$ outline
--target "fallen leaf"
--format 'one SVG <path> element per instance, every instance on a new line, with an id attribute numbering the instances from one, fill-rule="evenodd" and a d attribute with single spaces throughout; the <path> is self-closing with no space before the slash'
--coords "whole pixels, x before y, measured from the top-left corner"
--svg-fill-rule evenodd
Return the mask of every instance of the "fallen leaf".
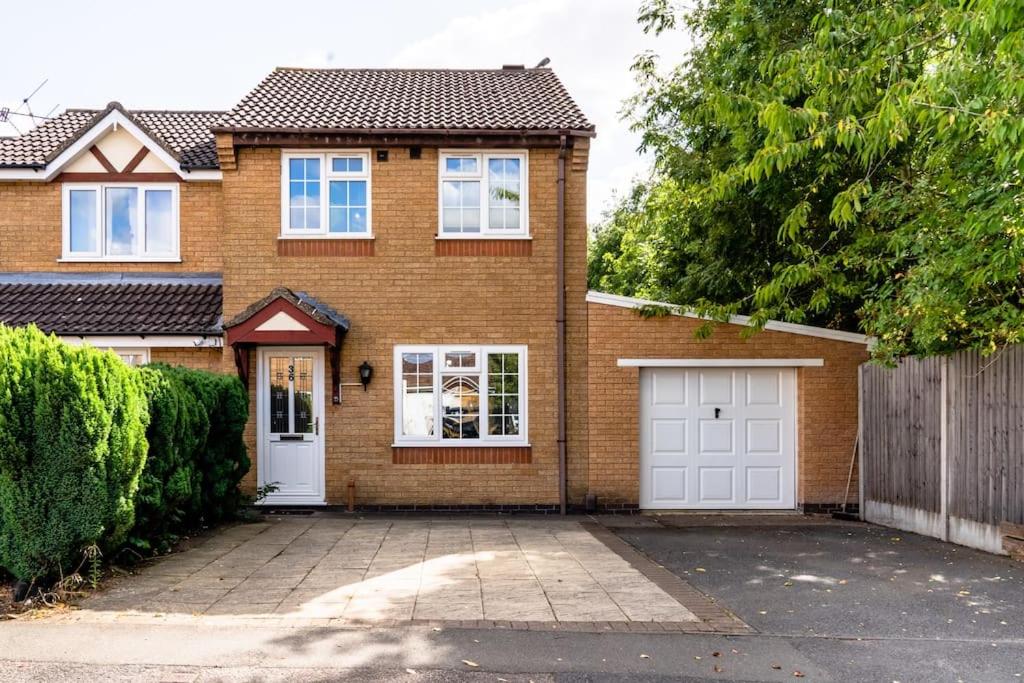
<path id="1" fill-rule="evenodd" d="M 698 656 L 694 656 L 694 659 L 700 661 L 698 660 L 702 660 L 702 657 Z"/>
<path id="2" fill-rule="evenodd" d="M 794 671 L 793 676 L 794 674 L 794 677 L 802 678 L 806 675 L 799 671 Z"/>
<path id="3" fill-rule="evenodd" d="M 478 668 L 479 664 L 470 660 L 462 660 L 462 663 L 466 665 L 467 666 L 474 668 Z"/>
<path id="4" fill-rule="evenodd" d="M 723 670 L 720 666 L 716 665 L 713 668 L 714 672 L 719 673 L 723 671 Z"/>
<path id="5" fill-rule="evenodd" d="M 702 567 L 697 567 L 695 570 L 696 572 L 701 573 L 705 573 L 706 571 L 706 569 Z"/>
<path id="6" fill-rule="evenodd" d="M 416 670 L 415 670 L 411 668 L 407 668 L 405 671 L 410 674 L 414 675 L 417 674 Z"/>
<path id="7" fill-rule="evenodd" d="M 777 664 L 771 664 L 771 668 L 775 670 L 781 670 L 781 665 Z"/>
<path id="8" fill-rule="evenodd" d="M 787 581 L 782 584 L 786 587 L 790 587 L 793 586 L 793 582 L 791 581 Z"/>
<path id="9" fill-rule="evenodd" d="M 714 657 L 721 657 L 721 653 L 717 651 L 716 651 L 712 653 L 713 658 Z"/>
<path id="10" fill-rule="evenodd" d="M 645 654 L 640 654 L 640 658 L 644 659 L 648 659 L 650 658 L 649 655 Z"/>

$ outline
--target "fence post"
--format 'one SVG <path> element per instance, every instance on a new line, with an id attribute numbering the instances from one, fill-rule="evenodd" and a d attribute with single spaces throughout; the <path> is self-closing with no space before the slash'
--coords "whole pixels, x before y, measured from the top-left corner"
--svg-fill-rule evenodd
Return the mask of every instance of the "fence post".
<path id="1" fill-rule="evenodd" d="M 948 435 L 949 426 L 948 411 L 949 400 L 948 391 L 948 356 L 942 356 L 940 367 L 940 493 L 940 514 L 942 522 L 942 541 L 949 541 L 949 521 L 948 498 L 949 488 Z"/>
<path id="2" fill-rule="evenodd" d="M 865 521 L 865 473 L 864 456 L 865 452 L 864 433 L 864 408 L 863 403 L 864 377 L 864 364 L 862 363 L 858 368 L 857 394 L 858 398 L 857 456 L 858 476 L 858 487 L 859 497 L 858 514 L 861 521 Z"/>

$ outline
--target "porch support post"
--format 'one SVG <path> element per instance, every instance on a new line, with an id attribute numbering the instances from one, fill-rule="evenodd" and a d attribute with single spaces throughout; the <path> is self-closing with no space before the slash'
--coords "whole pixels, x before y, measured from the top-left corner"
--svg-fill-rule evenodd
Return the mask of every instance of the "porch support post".
<path id="1" fill-rule="evenodd" d="M 247 391 L 249 387 L 249 355 L 247 347 L 241 344 L 233 344 L 233 351 L 237 374 Z"/>

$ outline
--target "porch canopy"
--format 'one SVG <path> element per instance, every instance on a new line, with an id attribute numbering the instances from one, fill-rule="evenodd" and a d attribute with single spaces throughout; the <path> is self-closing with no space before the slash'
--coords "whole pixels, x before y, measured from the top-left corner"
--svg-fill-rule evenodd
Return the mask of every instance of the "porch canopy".
<path id="1" fill-rule="evenodd" d="M 350 326 L 348 318 L 304 292 L 295 292 L 283 286 L 275 289 L 267 296 L 251 305 L 224 325 L 227 343 L 232 347 L 238 375 L 248 388 L 250 348 L 261 345 L 290 346 L 314 345 L 327 347 L 332 375 L 332 403 L 340 404 L 340 370 L 342 342 Z"/>

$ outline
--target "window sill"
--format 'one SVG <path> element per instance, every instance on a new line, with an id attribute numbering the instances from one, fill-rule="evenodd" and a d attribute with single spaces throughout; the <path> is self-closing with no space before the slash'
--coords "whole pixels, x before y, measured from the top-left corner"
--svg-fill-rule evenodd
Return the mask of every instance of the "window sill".
<path id="1" fill-rule="evenodd" d="M 428 448 L 520 448 L 522 449 L 532 448 L 531 443 L 521 442 L 477 441 L 450 441 L 446 442 L 432 441 L 426 441 L 422 442 L 396 442 L 391 445 L 392 449 L 409 448 L 421 449 Z"/>
<path id="2" fill-rule="evenodd" d="M 512 240 L 521 241 L 527 241 L 532 240 L 532 235 L 526 234 L 507 234 L 509 235 L 495 234 L 464 233 L 460 234 L 439 234 L 435 235 L 435 239 L 440 241 L 455 240 L 477 240 L 500 241 L 508 241 Z"/>
<path id="3" fill-rule="evenodd" d="M 372 240 L 376 237 L 371 234 L 362 235 L 358 234 L 312 234 L 308 235 L 298 234 L 283 234 L 278 236 L 278 240 Z"/>
<path id="4" fill-rule="evenodd" d="M 63 257 L 57 259 L 57 263 L 109 263 L 113 264 L 120 263 L 182 263 L 181 257 L 131 257 L 115 258 L 93 257 Z"/>

